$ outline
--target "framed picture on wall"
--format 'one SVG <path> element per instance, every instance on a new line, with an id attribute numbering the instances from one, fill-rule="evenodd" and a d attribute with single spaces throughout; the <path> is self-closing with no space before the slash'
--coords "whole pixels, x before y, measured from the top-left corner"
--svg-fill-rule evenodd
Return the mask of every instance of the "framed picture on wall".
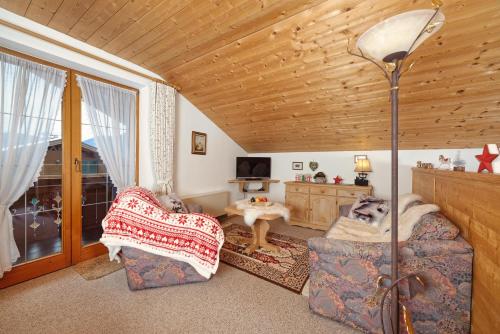
<path id="1" fill-rule="evenodd" d="M 207 134 L 205 133 L 200 132 L 192 131 L 192 148 L 191 153 L 194 154 L 202 155 L 206 155 L 207 149 Z"/>
<path id="2" fill-rule="evenodd" d="M 292 170 L 303 170 L 303 162 L 292 162 Z"/>

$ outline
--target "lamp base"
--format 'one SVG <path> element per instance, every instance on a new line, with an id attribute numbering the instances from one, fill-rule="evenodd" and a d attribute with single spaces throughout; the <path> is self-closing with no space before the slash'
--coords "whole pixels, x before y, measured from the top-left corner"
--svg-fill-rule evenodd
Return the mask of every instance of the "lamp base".
<path id="1" fill-rule="evenodd" d="M 354 183 L 356 184 L 354 185 L 361 186 L 368 186 L 369 184 L 368 180 L 365 178 L 356 177 Z"/>

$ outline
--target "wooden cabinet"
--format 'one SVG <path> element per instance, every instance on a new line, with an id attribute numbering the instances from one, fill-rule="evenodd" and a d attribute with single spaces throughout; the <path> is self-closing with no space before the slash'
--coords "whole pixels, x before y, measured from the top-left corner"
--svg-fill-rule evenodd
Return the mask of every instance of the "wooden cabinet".
<path id="1" fill-rule="evenodd" d="M 363 194 L 371 195 L 373 190 L 371 186 L 340 185 L 330 184 L 320 184 L 296 182 L 285 182 L 286 186 L 285 204 L 291 208 L 290 224 L 323 230 L 327 230 L 331 225 L 339 216 L 339 207 L 342 205 L 351 204 L 355 202 L 358 195 Z"/>
<path id="2" fill-rule="evenodd" d="M 309 200 L 310 216 L 309 223 L 318 227 L 319 228 L 324 227 L 326 230 L 335 219 L 337 215 L 336 197 L 332 196 L 317 195 L 311 194 Z"/>
<path id="3" fill-rule="evenodd" d="M 308 219 L 309 207 L 308 202 L 309 198 L 309 194 L 303 193 L 292 192 L 288 194 L 287 193 L 286 204 L 291 206 L 290 213 L 290 219 L 294 221 L 307 221 Z"/>

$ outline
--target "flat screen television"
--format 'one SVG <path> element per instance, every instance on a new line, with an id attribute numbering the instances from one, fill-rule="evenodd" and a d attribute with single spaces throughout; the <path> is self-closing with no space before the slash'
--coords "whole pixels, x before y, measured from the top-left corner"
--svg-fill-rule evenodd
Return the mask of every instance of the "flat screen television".
<path id="1" fill-rule="evenodd" d="M 236 179 L 269 179 L 271 176 L 271 158 L 267 157 L 236 157 Z"/>

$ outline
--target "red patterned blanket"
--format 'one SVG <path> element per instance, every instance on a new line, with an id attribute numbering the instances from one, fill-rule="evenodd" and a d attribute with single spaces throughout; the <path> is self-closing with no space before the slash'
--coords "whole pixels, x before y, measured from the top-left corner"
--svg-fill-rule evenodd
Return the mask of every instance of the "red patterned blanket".
<path id="1" fill-rule="evenodd" d="M 165 209 L 150 191 L 139 187 L 132 187 L 121 192 L 116 198 L 102 223 L 104 232 L 100 240 L 109 250 L 110 260 L 117 259 L 117 255 L 122 246 L 134 247 L 155 254 L 165 256 L 188 263 L 196 269 L 202 276 L 209 278 L 211 274 L 215 274 L 218 266 L 220 250 L 224 242 L 223 231 L 216 218 L 202 214 L 183 214 L 171 212 Z"/>

